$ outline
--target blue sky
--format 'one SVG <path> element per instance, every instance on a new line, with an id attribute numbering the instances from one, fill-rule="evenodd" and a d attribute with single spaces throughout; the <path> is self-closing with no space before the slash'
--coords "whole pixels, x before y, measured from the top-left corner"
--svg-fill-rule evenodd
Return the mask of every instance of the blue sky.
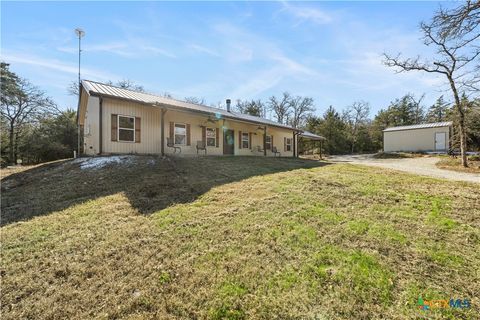
<path id="1" fill-rule="evenodd" d="M 417 73 L 397 74 L 381 64 L 381 52 L 428 55 L 432 54 L 422 44 L 417 26 L 421 20 L 428 20 L 439 6 L 439 2 L 83 2 L 1 2 L 1 55 L 3 60 L 11 64 L 11 70 L 26 78 L 43 89 L 62 107 L 76 107 L 76 97 L 68 95 L 66 87 L 77 78 L 77 40 L 73 31 L 77 27 L 81 27 L 87 32 L 83 41 L 82 78 L 99 81 L 130 79 L 152 93 L 168 92 L 178 98 L 193 96 L 204 98 L 209 103 L 220 104 L 226 99 L 263 99 L 288 91 L 293 94 L 314 97 L 318 114 L 322 114 L 330 104 L 341 110 L 356 100 L 370 101 L 372 113 L 387 106 L 389 102 L 409 92 L 419 95 L 426 93 L 426 103 L 430 104 L 444 91 L 443 80 L 434 75 Z"/>

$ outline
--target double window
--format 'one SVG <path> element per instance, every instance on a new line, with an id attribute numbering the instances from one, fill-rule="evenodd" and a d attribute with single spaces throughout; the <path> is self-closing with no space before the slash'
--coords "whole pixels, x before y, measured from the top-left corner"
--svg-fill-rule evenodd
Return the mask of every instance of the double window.
<path id="1" fill-rule="evenodd" d="M 290 138 L 286 138 L 286 151 L 292 151 L 292 140 L 294 139 Z"/>
<path id="2" fill-rule="evenodd" d="M 119 141 L 128 142 L 135 142 L 135 117 L 121 116 L 119 114 L 118 119 L 118 139 Z"/>
<path id="3" fill-rule="evenodd" d="M 174 144 L 177 145 L 186 145 L 186 125 L 181 123 L 175 123 L 174 128 Z"/>
<path id="4" fill-rule="evenodd" d="M 206 130 L 206 142 L 207 146 L 211 146 L 215 147 L 216 145 L 216 128 L 211 128 L 207 127 Z"/>
<path id="5" fill-rule="evenodd" d="M 266 138 L 265 149 L 267 150 L 271 150 L 272 148 L 272 137 L 271 135 L 267 135 Z"/>
<path id="6" fill-rule="evenodd" d="M 244 133 L 242 132 L 241 142 L 242 144 L 242 148 L 247 148 L 248 150 L 249 146 L 249 133 Z"/>

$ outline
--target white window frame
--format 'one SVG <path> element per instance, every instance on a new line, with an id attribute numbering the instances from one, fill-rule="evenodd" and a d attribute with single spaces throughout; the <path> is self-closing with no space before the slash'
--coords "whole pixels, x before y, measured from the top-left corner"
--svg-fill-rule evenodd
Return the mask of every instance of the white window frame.
<path id="1" fill-rule="evenodd" d="M 206 141 L 205 140 L 206 147 L 216 147 L 217 143 L 216 139 L 217 133 L 216 131 L 217 129 L 218 128 L 206 127 L 205 135 Z M 212 130 L 213 132 L 213 138 L 211 137 L 209 138 L 207 133 L 208 133 L 209 130 Z M 208 139 L 213 139 L 214 143 L 212 146 L 208 145 Z"/>
<path id="2" fill-rule="evenodd" d="M 175 121 L 174 126 L 174 145 L 183 146 L 185 146 L 187 143 L 187 124 L 185 123 L 176 123 Z M 175 131 L 177 125 L 185 126 L 184 127 L 185 131 L 184 138 L 185 136 L 184 142 L 185 143 L 181 144 L 176 143 L 176 139 L 175 139 L 177 135 Z"/>
<path id="3" fill-rule="evenodd" d="M 121 115 L 117 115 L 117 133 L 118 139 L 116 139 L 120 142 L 131 143 L 135 143 L 136 139 L 135 121 L 135 117 L 133 116 Z M 120 119 L 121 117 L 126 118 L 130 118 L 134 120 L 133 123 L 133 129 L 129 128 L 120 128 Z M 121 140 L 120 137 L 120 130 L 126 130 L 133 131 L 133 141 L 127 140 Z"/>
<path id="4" fill-rule="evenodd" d="M 250 143 L 249 143 L 250 138 L 250 134 L 247 132 L 242 132 L 241 140 L 242 144 L 242 149 L 249 149 L 250 147 Z M 247 142 L 247 147 L 244 147 L 243 141 L 244 143 L 245 141 Z M 244 138 L 246 134 L 246 140 L 245 139 Z"/>
<path id="5" fill-rule="evenodd" d="M 265 149 L 268 150 L 272 150 L 272 135 L 266 135 L 265 144 Z M 269 143 L 270 147 L 268 149 L 267 146 Z M 270 138 L 270 142 L 266 141 L 269 139 L 267 138 Z"/>
<path id="6" fill-rule="evenodd" d="M 292 151 L 292 142 L 293 138 L 286 138 L 286 151 L 288 152 Z"/>

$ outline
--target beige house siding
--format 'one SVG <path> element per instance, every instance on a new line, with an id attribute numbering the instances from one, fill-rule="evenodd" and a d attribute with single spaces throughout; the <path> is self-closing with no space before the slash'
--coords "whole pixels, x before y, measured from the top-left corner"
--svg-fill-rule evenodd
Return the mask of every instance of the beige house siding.
<path id="1" fill-rule="evenodd" d="M 95 97 L 88 97 L 88 101 L 86 104 L 86 110 L 84 120 L 84 152 L 89 155 L 94 155 L 99 153 L 99 98 Z"/>
<path id="2" fill-rule="evenodd" d="M 398 131 L 384 132 L 384 152 L 406 151 L 410 152 L 431 151 L 435 151 L 435 133 L 444 132 L 446 137 L 446 149 L 448 149 L 450 136 L 449 135 L 449 127 L 438 127 L 434 128 L 429 128 L 405 130 Z"/>
<path id="3" fill-rule="evenodd" d="M 161 111 L 157 108 L 120 100 L 108 99 L 103 99 L 103 118 L 102 153 L 128 153 L 151 154 L 161 153 L 161 146 L 160 123 Z M 111 122 L 112 114 L 136 117 L 141 119 L 140 143 L 116 141 L 112 141 L 111 130 L 112 123 Z"/>
<path id="4" fill-rule="evenodd" d="M 114 153 L 161 154 L 161 109 L 140 104 L 117 99 L 103 98 L 102 109 L 103 132 L 102 137 L 102 154 Z M 263 152 L 257 152 L 257 146 L 263 147 L 263 130 L 258 128 L 264 126 L 225 119 L 221 119 L 214 123 L 207 121 L 208 116 L 187 112 L 168 110 L 165 114 L 164 124 L 165 154 L 172 154 L 175 150 L 167 146 L 166 139 L 170 134 L 170 122 L 188 124 L 190 125 L 190 146 L 180 145 L 182 155 L 193 155 L 197 153 L 196 149 L 197 141 L 202 141 L 202 126 L 219 129 L 219 136 L 218 147 L 207 146 L 207 155 L 223 155 L 223 129 L 234 129 L 234 154 L 238 155 L 255 156 L 253 155 L 263 156 Z M 111 114 L 139 117 L 141 121 L 141 138 L 139 143 L 129 142 L 111 141 Z M 99 98 L 90 96 L 88 102 L 84 129 L 85 137 L 85 154 L 93 155 L 99 153 Z M 293 144 L 290 151 L 284 151 L 284 138 L 293 138 L 293 131 L 274 127 L 267 127 L 267 134 L 273 136 L 273 142 L 282 156 L 293 156 Z M 239 131 L 252 133 L 252 142 L 250 148 L 239 148 Z M 266 156 L 274 156 L 269 149 Z M 88 124 L 91 131 L 87 137 Z"/>

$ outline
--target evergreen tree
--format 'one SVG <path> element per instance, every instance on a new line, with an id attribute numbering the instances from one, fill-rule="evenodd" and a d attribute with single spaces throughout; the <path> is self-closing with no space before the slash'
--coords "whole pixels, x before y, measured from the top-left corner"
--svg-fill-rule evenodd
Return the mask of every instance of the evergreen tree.
<path id="1" fill-rule="evenodd" d="M 444 99 L 442 94 L 436 101 L 428 110 L 426 117 L 426 121 L 429 122 L 439 122 L 448 121 L 447 115 L 449 108 L 448 104 Z"/>
<path id="2" fill-rule="evenodd" d="M 326 111 L 323 116 L 323 118 L 319 125 L 318 131 L 320 135 L 324 136 L 326 139 L 324 146 L 327 153 L 332 154 L 339 154 L 348 152 L 349 148 L 346 138 L 346 127 L 344 121 L 340 115 L 332 105 Z"/>

